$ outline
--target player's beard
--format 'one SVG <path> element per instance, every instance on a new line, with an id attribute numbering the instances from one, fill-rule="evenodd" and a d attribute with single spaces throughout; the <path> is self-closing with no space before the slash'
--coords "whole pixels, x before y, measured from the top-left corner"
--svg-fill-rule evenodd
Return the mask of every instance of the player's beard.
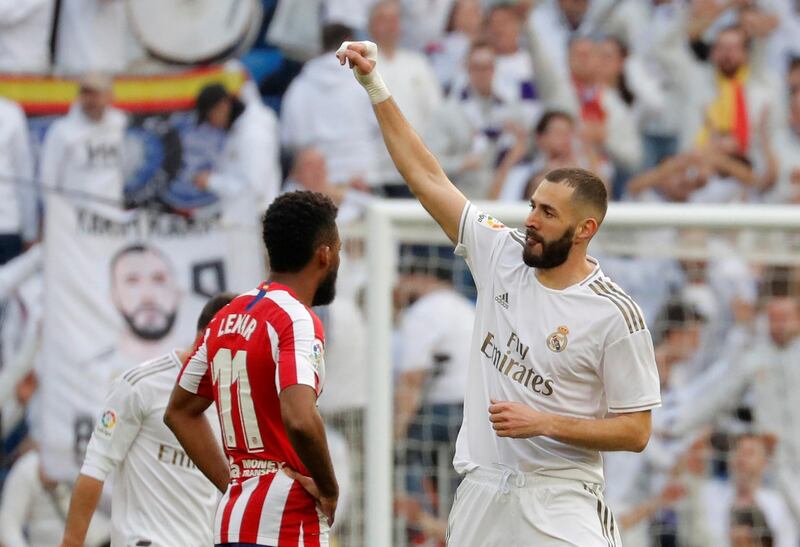
<path id="1" fill-rule="evenodd" d="M 172 311 L 163 313 L 163 320 L 160 325 L 156 326 L 149 324 L 141 324 L 136 321 L 134 315 L 123 314 L 124 319 L 129 328 L 138 338 L 149 341 L 157 341 L 162 339 L 168 335 L 173 328 L 177 315 L 177 311 Z"/>
<path id="2" fill-rule="evenodd" d="M 572 241 L 575 231 L 575 227 L 568 227 L 561 237 L 555 240 L 547 241 L 542 238 L 530 230 L 526 231 L 526 244 L 523 250 L 523 260 L 526 265 L 530 267 L 545 269 L 555 268 L 563 264 L 568 258 L 572 245 Z M 534 255 L 527 241 L 530 237 L 541 243 L 542 249 L 539 255 Z"/>
<path id="3" fill-rule="evenodd" d="M 319 285 L 312 300 L 312 306 L 322 306 L 330 304 L 335 298 L 337 274 L 338 270 L 333 268 L 326 276 Z"/>

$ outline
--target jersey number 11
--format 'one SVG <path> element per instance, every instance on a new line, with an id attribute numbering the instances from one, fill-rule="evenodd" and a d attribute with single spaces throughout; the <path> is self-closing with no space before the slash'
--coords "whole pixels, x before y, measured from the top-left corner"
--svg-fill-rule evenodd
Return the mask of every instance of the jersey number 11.
<path id="1" fill-rule="evenodd" d="M 251 394 L 251 387 L 246 366 L 247 352 L 241 349 L 234 354 L 228 348 L 220 348 L 216 353 L 213 359 L 213 381 L 217 385 L 219 408 L 223 437 L 226 447 L 230 449 L 238 448 L 232 413 L 232 393 L 236 388 L 240 421 L 242 425 L 244 436 L 248 451 L 260 451 L 264 447 Z"/>

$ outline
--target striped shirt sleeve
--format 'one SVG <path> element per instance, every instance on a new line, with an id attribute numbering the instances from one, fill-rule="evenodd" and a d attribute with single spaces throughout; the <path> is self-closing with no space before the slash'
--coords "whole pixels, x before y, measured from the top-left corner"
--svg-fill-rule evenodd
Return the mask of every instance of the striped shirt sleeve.
<path id="1" fill-rule="evenodd" d="M 207 399 L 213 399 L 213 385 L 211 375 L 211 368 L 209 365 L 207 355 L 207 342 L 211 330 L 207 328 L 204 338 L 197 344 L 184 365 L 181 371 L 178 383 L 184 389 L 192 393 L 203 397 Z"/>
<path id="2" fill-rule="evenodd" d="M 307 385 L 313 388 L 319 396 L 320 390 L 320 372 L 323 365 L 324 345 L 316 330 L 313 318 L 309 312 L 299 306 L 293 306 L 287 310 L 290 320 L 279 329 L 275 329 L 270 325 L 268 329 L 273 349 L 273 354 L 277 353 L 276 372 L 275 382 L 278 393 L 295 384 Z M 274 352 L 276 346 L 278 351 Z"/>

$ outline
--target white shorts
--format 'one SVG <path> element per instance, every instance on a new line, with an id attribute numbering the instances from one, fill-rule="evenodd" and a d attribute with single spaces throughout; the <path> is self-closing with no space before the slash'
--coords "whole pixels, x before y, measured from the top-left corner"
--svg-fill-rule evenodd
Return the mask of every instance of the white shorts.
<path id="1" fill-rule="evenodd" d="M 535 474 L 488 468 L 480 468 L 467 474 L 458 488 L 448 522 L 447 547 L 539 547 L 543 546 L 620 547 L 621 542 L 617 523 L 603 499 L 601 487 L 596 484 Z"/>

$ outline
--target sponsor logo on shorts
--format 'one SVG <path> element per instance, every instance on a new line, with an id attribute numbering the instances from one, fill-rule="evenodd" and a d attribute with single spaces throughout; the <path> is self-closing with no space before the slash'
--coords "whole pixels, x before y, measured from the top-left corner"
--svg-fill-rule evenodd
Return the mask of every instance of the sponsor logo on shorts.
<path id="1" fill-rule="evenodd" d="M 285 463 L 276 461 L 255 459 L 242 459 L 239 464 L 233 463 L 232 459 L 229 459 L 230 475 L 232 479 L 237 479 L 241 478 L 245 479 L 270 474 L 276 473 L 284 467 Z"/>

